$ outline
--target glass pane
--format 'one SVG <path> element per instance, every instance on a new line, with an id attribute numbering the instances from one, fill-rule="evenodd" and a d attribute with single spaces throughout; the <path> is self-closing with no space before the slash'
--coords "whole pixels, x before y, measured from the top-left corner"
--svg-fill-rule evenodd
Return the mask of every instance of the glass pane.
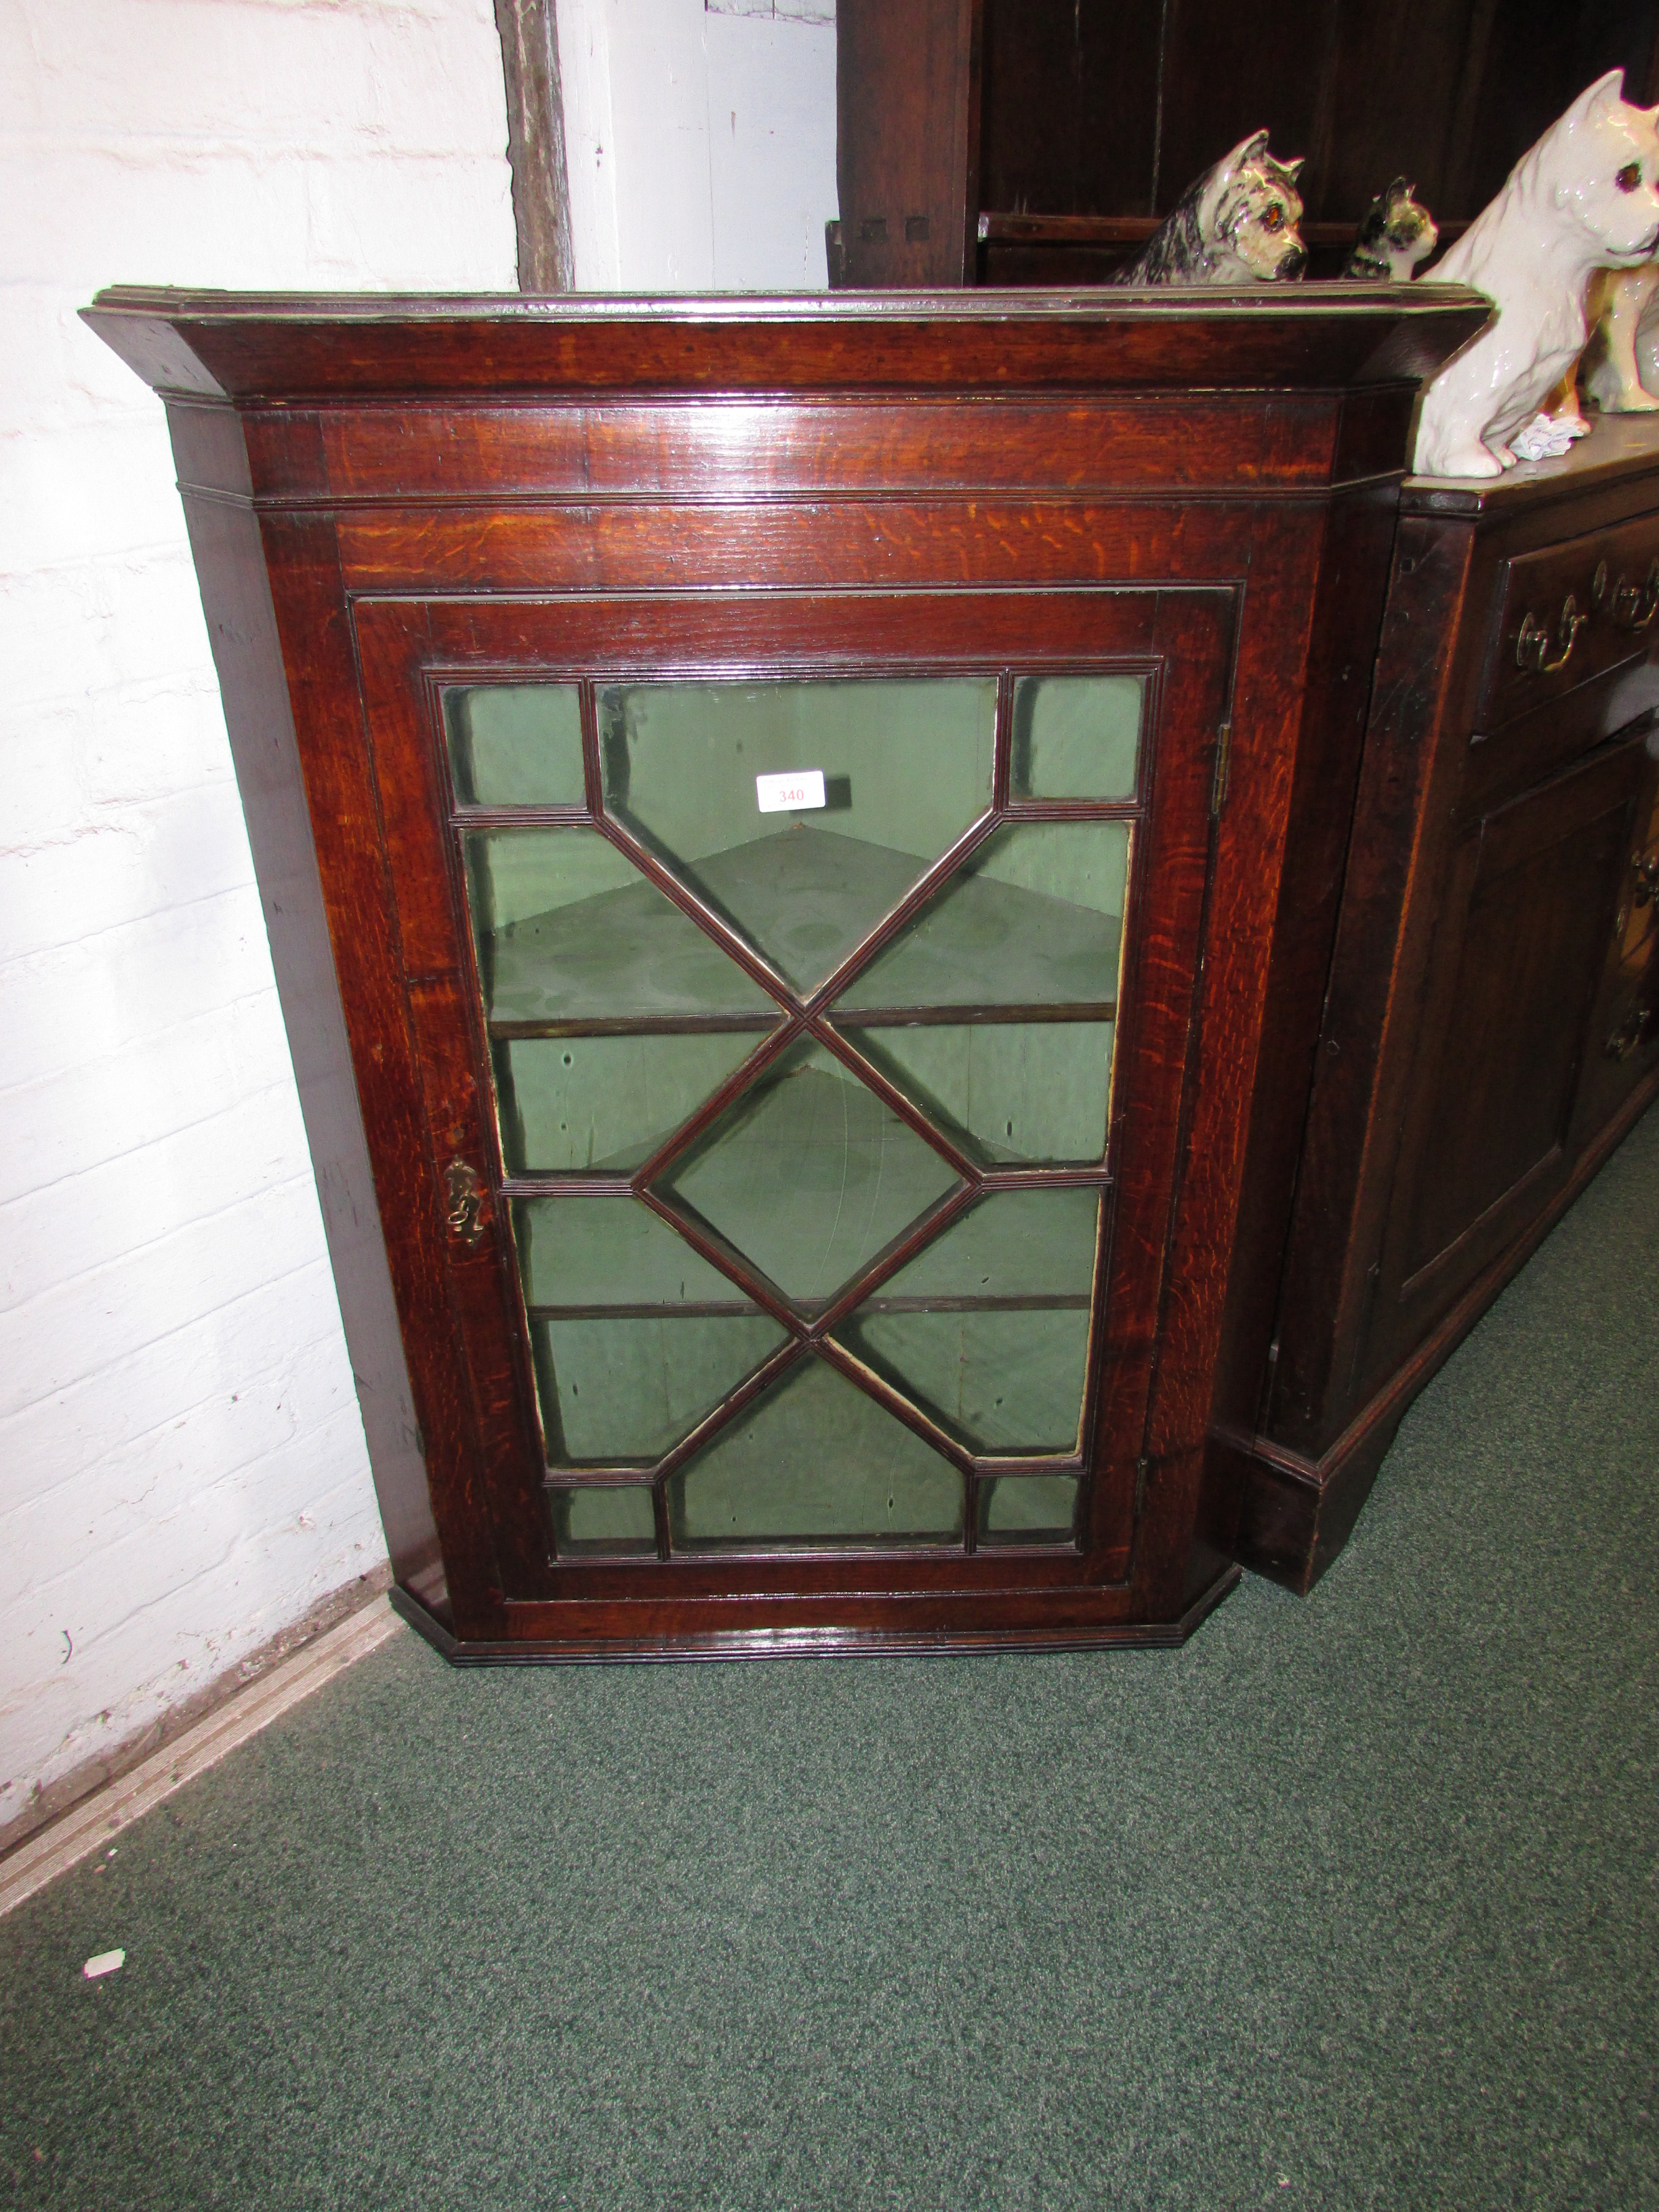
<path id="1" fill-rule="evenodd" d="M 1132 832 L 1127 823 L 1019 823 L 995 832 L 945 884 L 904 932 L 851 984 L 837 1002 L 841 1009 L 1032 1005 L 1115 1006 L 1118 993 L 1121 935 Z"/>
<path id="2" fill-rule="evenodd" d="M 542 684 L 447 687 L 443 693 L 444 718 L 457 799 L 462 805 L 582 805 L 585 799 L 580 701 L 577 685 Z"/>
<path id="3" fill-rule="evenodd" d="M 847 1029 L 847 1036 L 885 1076 L 982 1164 L 1095 1162 L 1103 1154 L 1109 1097 L 1114 1025 L 1109 1023 L 1049 1022 Z"/>
<path id="4" fill-rule="evenodd" d="M 870 1304 L 906 1298 L 933 1303 L 945 1299 L 1088 1299 L 1093 1283 L 1100 1193 L 1092 1188 L 1061 1188 L 994 1192 L 969 1207 L 881 1286 Z"/>
<path id="5" fill-rule="evenodd" d="M 979 1518 L 981 1539 L 1001 1539 L 1017 1541 L 1070 1540 L 1073 1531 L 1079 1480 L 1074 1476 L 1043 1475 L 982 1480 L 979 1490 Z"/>
<path id="6" fill-rule="evenodd" d="M 960 1443 L 976 1454 L 1073 1453 L 1077 1449 L 1086 1363 L 1090 1316 L 1085 1308 L 870 1314 L 862 1309 L 836 1337 Z"/>
<path id="7" fill-rule="evenodd" d="M 491 1022 L 544 1024 L 611 1018 L 712 1014 L 739 1017 L 775 1009 L 775 1002 L 599 832 L 575 827 L 472 833 L 465 840 L 468 890 L 487 1014 Z"/>
<path id="8" fill-rule="evenodd" d="M 814 988 L 990 805 L 996 683 L 989 678 L 639 684 L 607 688 L 598 698 L 605 803 L 800 990 Z M 765 811 L 765 778 L 806 785 L 811 805 Z"/>
<path id="9" fill-rule="evenodd" d="M 1063 1189 L 994 1194 L 971 1209 L 886 1283 L 835 1332 L 837 1339 L 964 1446 L 978 1454 L 1070 1453 L 1077 1449 L 1088 1354 L 1098 1198 L 1094 1191 Z"/>
<path id="10" fill-rule="evenodd" d="M 549 1459 L 555 1466 L 612 1461 L 635 1466 L 653 1462 L 684 1437 L 784 1341 L 785 1332 L 775 1321 L 753 1311 L 715 1316 L 605 1316 L 565 1320 L 532 1318 L 532 1334 Z"/>
<path id="11" fill-rule="evenodd" d="M 579 1309 L 647 1306 L 715 1307 L 739 1313 L 753 1310 L 732 1282 L 704 1260 L 666 1223 L 632 1196 L 573 1195 L 539 1197 L 517 1202 L 512 1211 L 526 1301 L 531 1306 Z"/>
<path id="12" fill-rule="evenodd" d="M 496 1044 L 494 1051 L 504 1152 L 510 1173 L 629 1172 L 659 1148 L 672 1133 L 697 1110 L 760 1042 L 755 1034 L 714 1033 L 516 1039 Z"/>
<path id="13" fill-rule="evenodd" d="M 1145 681 L 1132 676 L 1024 678 L 1015 683 L 1010 787 L 1014 796 L 1129 800 L 1134 795 Z"/>
<path id="14" fill-rule="evenodd" d="M 959 1542 L 963 1528 L 963 1481 L 958 1471 L 863 1392 L 819 1360 L 809 1357 L 787 1372 L 669 1481 L 670 1523 L 676 1549 L 813 1540 Z"/>
<path id="15" fill-rule="evenodd" d="M 555 1490 L 551 1494 L 556 1547 L 561 1556 L 656 1553 L 653 1493 L 644 1487 L 597 1486 L 574 1490 Z"/>
<path id="16" fill-rule="evenodd" d="M 863 1083 L 820 1045 L 800 1042 L 786 1051 L 669 1171 L 662 1185 L 702 1216 L 798 1304 L 823 1302 L 957 1182 L 953 1169 Z"/>

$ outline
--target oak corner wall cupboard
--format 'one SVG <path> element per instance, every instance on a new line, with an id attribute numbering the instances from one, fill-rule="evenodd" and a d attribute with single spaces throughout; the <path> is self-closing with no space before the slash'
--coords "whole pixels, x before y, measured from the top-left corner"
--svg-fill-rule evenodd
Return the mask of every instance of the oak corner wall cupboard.
<path id="1" fill-rule="evenodd" d="M 1205 300 L 979 294 L 942 298 L 527 302 L 106 293 L 89 320 L 165 398 L 395 1573 L 410 1616 L 455 1657 L 657 1656 L 1170 1641 L 1186 1633 L 1237 1577 L 1237 1469 L 1208 1439 L 1218 1413 L 1247 1427 L 1272 1310 L 1237 1287 L 1274 1276 L 1324 991 L 1415 386 L 1484 317 L 1467 293 L 1332 289 Z"/>

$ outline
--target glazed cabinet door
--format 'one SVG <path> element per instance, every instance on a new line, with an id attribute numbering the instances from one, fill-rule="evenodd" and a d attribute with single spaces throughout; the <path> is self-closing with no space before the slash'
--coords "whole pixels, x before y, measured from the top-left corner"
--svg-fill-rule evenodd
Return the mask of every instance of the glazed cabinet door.
<path id="1" fill-rule="evenodd" d="M 1048 1592 L 1127 1580 L 1155 1359 L 1208 864 L 1213 756 L 1231 645 L 1230 593 L 1095 589 L 1059 592 L 875 592 L 363 601 L 355 611 L 368 715 L 430 1152 L 426 1201 L 441 1214 L 454 1336 L 416 1348 L 428 1390 L 469 1407 L 468 1463 L 450 1472 L 488 1510 L 502 1605 L 570 1600 L 591 1623 L 743 1592 Z"/>

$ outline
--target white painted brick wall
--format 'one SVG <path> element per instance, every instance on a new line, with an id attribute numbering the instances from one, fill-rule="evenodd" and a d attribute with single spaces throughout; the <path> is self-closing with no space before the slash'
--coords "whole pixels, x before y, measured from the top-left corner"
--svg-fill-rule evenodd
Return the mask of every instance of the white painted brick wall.
<path id="1" fill-rule="evenodd" d="M 384 1555 L 359 1421 L 161 405 L 76 319 L 96 288 L 117 281 L 281 288 L 511 289 L 514 266 L 499 49 L 489 0 L 0 0 L 0 1831 L 41 1787 L 127 1739 Z"/>

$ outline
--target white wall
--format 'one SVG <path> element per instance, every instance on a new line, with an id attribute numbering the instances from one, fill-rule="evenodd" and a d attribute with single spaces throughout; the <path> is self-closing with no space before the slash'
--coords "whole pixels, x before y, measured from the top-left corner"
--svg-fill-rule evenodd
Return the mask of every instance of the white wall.
<path id="1" fill-rule="evenodd" d="M 160 404 L 75 318 L 96 288 L 116 281 L 260 287 L 509 289 L 515 279 L 500 56 L 489 0 L 0 0 L 0 1832 L 45 1785 L 118 1747 L 383 1555 L 365 1452 Z"/>
<path id="2" fill-rule="evenodd" d="M 835 0 L 557 0 L 576 282 L 586 290 L 823 289 L 825 284 L 824 222 L 836 215 Z"/>

